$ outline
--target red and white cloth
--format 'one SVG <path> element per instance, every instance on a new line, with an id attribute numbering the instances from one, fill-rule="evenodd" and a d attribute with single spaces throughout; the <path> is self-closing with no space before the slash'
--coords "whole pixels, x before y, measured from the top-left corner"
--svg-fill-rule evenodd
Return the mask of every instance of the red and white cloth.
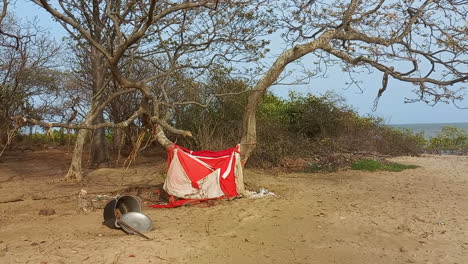
<path id="1" fill-rule="evenodd" d="M 237 184 L 236 184 L 238 176 L 242 174 L 242 168 L 240 160 L 239 144 L 235 148 L 231 148 L 220 151 L 191 151 L 183 147 L 174 144 L 168 148 L 168 156 L 167 175 L 163 189 L 170 195 L 179 198 L 190 200 L 204 200 L 234 197 L 238 195 Z M 152 207 L 175 207 L 173 206 L 158 206 L 156 205 Z M 179 203 L 186 204 L 179 200 Z"/>

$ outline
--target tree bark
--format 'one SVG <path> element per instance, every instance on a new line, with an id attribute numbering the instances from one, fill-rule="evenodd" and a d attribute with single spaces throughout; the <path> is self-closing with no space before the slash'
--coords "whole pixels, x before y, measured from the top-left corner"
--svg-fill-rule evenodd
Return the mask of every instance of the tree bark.
<path id="1" fill-rule="evenodd" d="M 165 148 L 167 149 L 169 147 L 173 144 L 175 144 L 170 140 L 168 139 L 163 130 L 160 126 L 161 125 L 156 125 L 156 138 L 159 144 L 160 144 Z"/>
<path id="2" fill-rule="evenodd" d="M 80 129 L 77 136 L 74 149 L 72 158 L 68 172 L 64 179 L 66 181 L 75 181 L 79 182 L 82 181 L 83 177 L 82 172 L 82 158 L 83 150 L 86 138 L 89 132 L 89 130 L 85 129 Z"/>
<path id="3" fill-rule="evenodd" d="M 90 164 L 89 164 L 91 168 L 95 168 L 99 167 L 103 163 L 108 163 L 110 160 L 108 146 L 105 133 L 105 128 L 101 128 L 94 130 L 92 142 L 91 147 L 91 153 Z M 96 124 L 103 123 L 104 121 L 103 113 L 101 111 L 93 123 Z"/>
<path id="4" fill-rule="evenodd" d="M 78 133 L 73 152 L 72 158 L 68 172 L 64 179 L 67 181 L 76 181 L 80 182 L 83 178 L 82 171 L 82 161 L 83 151 L 87 135 L 88 135 L 89 131 L 88 129 L 80 129 Z M 98 167 L 101 163 L 109 161 L 109 155 L 105 135 L 105 128 L 97 128 L 94 132 L 91 148 L 91 152 L 90 167 Z M 92 106 L 86 118 L 85 123 L 87 125 L 91 124 L 102 123 L 104 120 L 102 111 L 96 115 L 95 112 L 98 107 L 99 96 L 94 96 L 93 99 Z M 97 71 L 92 73 L 93 79 L 93 96 L 98 94 L 100 88 L 104 83 L 104 77 L 102 74 L 102 69 L 97 70 L 94 66 L 93 68 Z"/>
<path id="5" fill-rule="evenodd" d="M 106 67 L 103 55 L 93 46 L 91 49 L 90 57 L 91 63 L 91 72 L 92 80 L 93 100 L 92 104 L 100 105 L 103 101 L 101 96 L 104 92 L 105 81 Z M 105 127 L 94 130 L 92 143 L 91 148 L 90 167 L 95 168 L 99 167 L 103 163 L 109 162 L 110 160 L 108 146 L 105 135 Z M 91 120 L 93 124 L 98 124 L 104 122 L 103 111 L 100 111 L 96 116 L 94 120 Z"/>

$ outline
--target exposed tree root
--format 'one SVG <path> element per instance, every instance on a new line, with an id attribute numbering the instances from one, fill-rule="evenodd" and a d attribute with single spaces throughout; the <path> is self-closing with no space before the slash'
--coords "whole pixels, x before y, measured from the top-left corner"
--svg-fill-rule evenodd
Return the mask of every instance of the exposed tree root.
<path id="1" fill-rule="evenodd" d="M 142 131 L 139 135 L 135 143 L 134 147 L 132 151 L 128 157 L 125 161 L 123 167 L 126 167 L 127 170 L 134 161 L 135 161 L 142 143 L 145 135 L 146 135 L 146 131 Z"/>

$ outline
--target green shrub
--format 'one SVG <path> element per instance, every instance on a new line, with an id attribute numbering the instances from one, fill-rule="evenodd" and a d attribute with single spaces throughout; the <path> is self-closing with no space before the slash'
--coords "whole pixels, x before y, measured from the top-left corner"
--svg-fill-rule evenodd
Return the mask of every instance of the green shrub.
<path id="1" fill-rule="evenodd" d="M 43 146 L 65 146 L 69 144 L 72 145 L 76 139 L 76 135 L 71 132 L 68 135 L 65 130 L 53 130 L 50 134 L 37 132 L 29 134 L 20 134 L 17 139 L 17 142 L 22 145 L 29 146 L 36 146 L 34 147 Z"/>
<path id="2" fill-rule="evenodd" d="M 435 137 L 430 138 L 427 148 L 429 151 L 438 153 L 461 154 L 468 154 L 468 134 L 465 130 L 454 127 L 447 126 L 442 128 L 441 132 Z"/>
<path id="3" fill-rule="evenodd" d="M 402 171 L 406 169 L 413 169 L 418 167 L 419 166 L 411 165 L 406 165 L 398 163 L 390 162 L 383 162 L 378 160 L 368 159 L 363 159 L 353 163 L 351 167 L 354 170 L 359 170 L 374 171 L 381 170 L 394 172 L 398 172 Z"/>

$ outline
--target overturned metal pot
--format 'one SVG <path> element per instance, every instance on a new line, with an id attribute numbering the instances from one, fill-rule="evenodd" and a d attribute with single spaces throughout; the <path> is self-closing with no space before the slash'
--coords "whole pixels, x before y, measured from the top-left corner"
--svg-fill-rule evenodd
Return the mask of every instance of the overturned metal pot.
<path id="1" fill-rule="evenodd" d="M 138 199 L 132 196 L 120 196 L 122 197 L 117 197 L 109 201 L 106 205 L 103 212 L 104 220 L 104 224 L 109 227 L 115 229 L 120 229 L 120 225 L 118 225 L 117 220 L 115 213 L 115 209 L 119 209 L 122 215 L 131 212 L 141 213 L 141 207 Z"/>
<path id="2" fill-rule="evenodd" d="M 141 207 L 138 199 L 132 196 L 120 196 L 122 197 L 117 197 L 109 201 L 106 205 L 103 212 L 104 220 L 104 224 L 109 227 L 115 229 L 123 229 L 126 233 L 131 234 L 136 234 L 146 239 L 150 239 L 150 238 L 141 233 L 152 230 L 152 220 L 147 216 L 141 213 Z"/>

